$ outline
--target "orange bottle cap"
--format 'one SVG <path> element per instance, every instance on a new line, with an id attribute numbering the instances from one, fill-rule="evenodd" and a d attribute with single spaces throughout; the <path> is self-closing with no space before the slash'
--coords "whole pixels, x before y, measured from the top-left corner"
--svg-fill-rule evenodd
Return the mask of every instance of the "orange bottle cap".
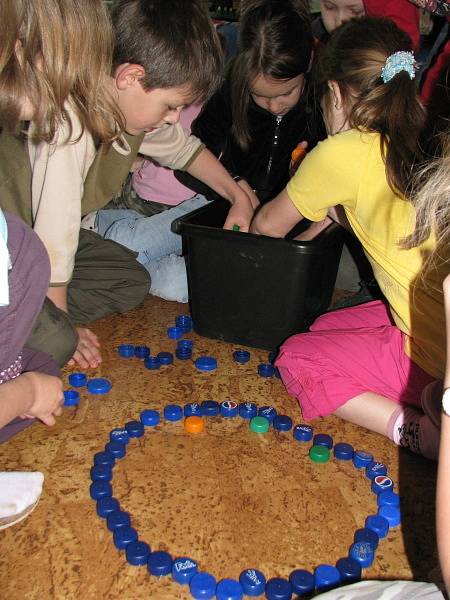
<path id="1" fill-rule="evenodd" d="M 192 433 L 201 433 L 204 429 L 205 425 L 204 418 L 197 416 L 190 416 L 185 419 L 184 423 L 184 427 L 187 432 Z"/>

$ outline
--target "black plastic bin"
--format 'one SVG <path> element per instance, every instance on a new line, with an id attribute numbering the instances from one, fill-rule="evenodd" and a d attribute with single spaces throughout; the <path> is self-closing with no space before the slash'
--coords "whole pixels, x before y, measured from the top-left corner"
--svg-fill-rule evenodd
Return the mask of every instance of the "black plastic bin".
<path id="1" fill-rule="evenodd" d="M 217 200 L 173 222 L 171 230 L 182 234 L 187 268 L 191 314 L 196 332 L 203 336 L 263 349 L 274 350 L 290 335 L 307 330 L 314 319 L 328 308 L 334 288 L 343 242 L 342 228 L 334 223 L 311 242 L 301 242 L 238 232 L 226 231 L 222 229 L 229 207 L 228 202 Z"/>

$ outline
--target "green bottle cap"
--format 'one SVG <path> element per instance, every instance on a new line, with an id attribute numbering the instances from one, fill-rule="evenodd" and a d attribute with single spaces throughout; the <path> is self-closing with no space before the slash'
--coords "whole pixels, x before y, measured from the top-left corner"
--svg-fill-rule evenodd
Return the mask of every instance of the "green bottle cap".
<path id="1" fill-rule="evenodd" d="M 240 226 L 236 224 L 234 224 L 232 228 L 232 231 L 240 231 Z"/>
<path id="2" fill-rule="evenodd" d="M 327 462 L 330 458 L 330 451 L 328 447 L 324 446 L 315 445 L 310 448 L 309 452 L 309 456 L 311 460 L 317 463 L 323 463 Z"/>
<path id="3" fill-rule="evenodd" d="M 254 416 L 250 421 L 250 429 L 252 432 L 259 433 L 265 433 L 269 430 L 270 426 L 270 423 L 268 419 L 264 417 L 260 416 Z"/>

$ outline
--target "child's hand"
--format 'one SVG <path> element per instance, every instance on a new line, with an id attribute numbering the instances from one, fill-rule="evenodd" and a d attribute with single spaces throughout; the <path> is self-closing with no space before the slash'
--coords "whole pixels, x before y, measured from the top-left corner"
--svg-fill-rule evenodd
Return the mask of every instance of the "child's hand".
<path id="1" fill-rule="evenodd" d="M 21 415 L 22 418 L 37 418 L 50 427 L 55 424 L 55 416 L 62 415 L 62 406 L 64 399 L 62 382 L 60 378 L 39 372 L 28 372 L 18 376 L 24 379 L 31 394 L 31 405 L 29 409 L 25 414 Z"/>
<path id="2" fill-rule="evenodd" d="M 242 179 L 237 182 L 240 187 L 245 191 L 249 198 L 251 203 L 254 210 L 259 207 L 260 203 L 260 202 L 254 191 L 250 186 L 246 180 Z"/>
<path id="3" fill-rule="evenodd" d="M 87 367 L 96 368 L 102 361 L 101 354 L 99 350 L 100 346 L 100 343 L 97 336 L 89 329 L 77 327 L 77 331 L 79 335 L 79 340 L 77 348 L 72 358 L 68 363 L 71 366 L 77 364 L 82 368 L 89 368 Z"/>
<path id="4" fill-rule="evenodd" d="M 254 210 L 252 203 L 248 195 L 244 193 L 237 198 L 236 198 L 229 211 L 224 225 L 224 229 L 232 230 L 234 226 L 238 226 L 240 232 L 248 232 L 252 218 L 253 218 Z"/>

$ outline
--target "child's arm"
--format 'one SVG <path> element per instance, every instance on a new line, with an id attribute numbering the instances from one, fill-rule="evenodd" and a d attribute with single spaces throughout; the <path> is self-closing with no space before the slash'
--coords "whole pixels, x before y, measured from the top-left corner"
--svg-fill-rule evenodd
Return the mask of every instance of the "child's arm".
<path id="1" fill-rule="evenodd" d="M 283 238 L 298 222 L 304 218 L 295 206 L 287 193 L 286 188 L 281 193 L 268 203 L 264 204 L 256 214 L 251 224 L 250 232 L 262 235 Z"/>

